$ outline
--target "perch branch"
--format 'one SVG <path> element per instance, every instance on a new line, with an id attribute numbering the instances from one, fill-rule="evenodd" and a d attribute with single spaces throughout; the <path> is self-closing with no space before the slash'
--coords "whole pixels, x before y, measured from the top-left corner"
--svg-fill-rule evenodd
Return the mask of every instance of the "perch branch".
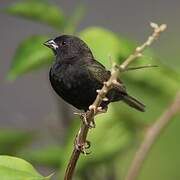
<path id="1" fill-rule="evenodd" d="M 136 180 L 144 161 L 150 149 L 160 134 L 165 128 L 171 121 L 172 117 L 178 113 L 179 111 L 180 113 L 180 91 L 179 91 L 173 102 L 168 108 L 161 116 L 147 131 L 143 141 L 136 153 L 129 170 L 126 180 Z"/>
<path id="2" fill-rule="evenodd" d="M 152 35 L 148 37 L 147 41 L 140 46 L 135 49 L 134 53 L 127 58 L 121 65 L 115 65 L 113 66 L 111 71 L 111 75 L 108 81 L 103 83 L 104 84 L 101 90 L 97 90 L 97 96 L 95 100 L 91 106 L 89 107 L 89 111 L 87 111 L 86 120 L 86 122 L 90 124 L 90 123 L 94 121 L 94 117 L 97 113 L 103 100 L 106 100 L 106 95 L 111 88 L 115 84 L 121 85 L 121 84 L 117 82 L 117 80 L 119 73 L 125 71 L 128 67 L 130 63 L 131 63 L 139 57 L 142 56 L 142 53 L 146 47 L 150 46 L 159 36 L 161 32 L 162 32 L 166 29 L 166 25 L 164 24 L 163 24 L 159 26 L 154 23 L 149 24 L 151 25 L 151 26 L 154 30 Z M 83 153 L 86 154 L 85 148 L 86 149 L 85 145 L 87 144 L 87 140 L 86 140 L 89 129 L 90 128 L 86 124 L 82 123 L 79 131 L 76 137 L 75 141 L 75 145 L 66 170 L 64 180 L 70 180 L 72 179 L 75 168 L 81 152 L 85 152 Z"/>

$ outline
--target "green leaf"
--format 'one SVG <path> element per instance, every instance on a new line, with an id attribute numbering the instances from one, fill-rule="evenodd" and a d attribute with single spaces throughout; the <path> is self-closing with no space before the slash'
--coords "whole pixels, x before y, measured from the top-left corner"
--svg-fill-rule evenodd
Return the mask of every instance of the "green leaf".
<path id="1" fill-rule="evenodd" d="M 19 76 L 26 73 L 39 68 L 50 63 L 53 59 L 53 55 L 51 51 L 42 44 L 46 41 L 47 41 L 48 37 L 42 36 L 34 36 L 27 39 L 21 43 L 17 50 L 11 66 L 10 69 L 8 76 L 8 77 L 9 80 L 13 80 L 17 78 Z"/>
<path id="2" fill-rule="evenodd" d="M 32 165 L 27 162 L 24 160 L 16 157 L 8 156 L 0 156 L 0 174 L 1 180 L 26 180 L 47 180 L 51 177 L 44 177 L 37 172 Z"/>
<path id="3" fill-rule="evenodd" d="M 34 136 L 34 132 L 27 132 L 18 130 L 8 129 L 0 129 L 0 154 L 12 154 L 12 155 L 17 153 L 17 151 L 18 151 L 28 144 L 33 140 Z"/>
<path id="4" fill-rule="evenodd" d="M 63 13 L 60 9 L 53 5 L 48 3 L 45 1 L 21 1 L 23 2 L 14 3 L 14 4 L 9 6 L 5 11 L 9 14 L 36 21 L 47 24 L 58 29 L 63 27 L 64 25 L 64 18 Z"/>
<path id="5" fill-rule="evenodd" d="M 80 38 L 82 38 L 88 45 L 91 49 L 96 59 L 107 67 L 109 67 L 110 69 L 111 65 L 109 59 L 110 58 L 115 62 L 119 62 L 119 60 L 125 57 L 130 53 L 131 45 L 128 41 L 123 38 L 121 38 L 116 34 L 108 30 L 102 28 L 96 27 L 91 27 L 84 30 L 79 33 Z"/>

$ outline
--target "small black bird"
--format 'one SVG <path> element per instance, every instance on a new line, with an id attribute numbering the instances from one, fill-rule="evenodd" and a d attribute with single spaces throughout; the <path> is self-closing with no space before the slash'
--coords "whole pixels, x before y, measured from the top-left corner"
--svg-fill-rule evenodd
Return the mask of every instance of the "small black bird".
<path id="1" fill-rule="evenodd" d="M 104 82 L 108 80 L 110 76 L 110 71 L 106 70 L 104 66 L 94 59 L 93 55 L 90 49 L 87 44 L 77 37 L 70 35 L 63 35 L 53 39 L 49 40 L 43 44 L 52 49 L 56 57 L 55 61 L 50 70 L 49 76 L 51 84 L 53 88 L 59 96 L 72 105 L 78 109 L 88 110 L 90 105 L 93 103 L 97 95 L 96 90 L 102 88 Z M 107 94 L 108 101 L 103 101 L 101 105 L 102 109 L 106 109 L 109 103 L 121 100 L 130 106 L 140 111 L 145 111 L 145 106 L 140 102 L 134 98 L 128 95 L 124 86 L 115 85 Z M 118 78 L 118 82 L 122 83 Z"/>

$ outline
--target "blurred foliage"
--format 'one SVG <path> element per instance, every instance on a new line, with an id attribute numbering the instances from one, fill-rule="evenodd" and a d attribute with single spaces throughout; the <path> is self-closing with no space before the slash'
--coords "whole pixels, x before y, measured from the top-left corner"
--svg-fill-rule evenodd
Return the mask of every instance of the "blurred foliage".
<path id="1" fill-rule="evenodd" d="M 27 39 L 23 42 L 21 43 L 16 52 L 13 63 L 12 62 L 10 73 L 9 71 L 8 78 L 9 80 L 13 80 L 20 75 L 31 71 L 43 66 L 44 65 L 49 64 L 53 57 L 51 52 L 46 50 L 42 45 L 48 38 L 44 36 L 34 36 Z"/>
<path id="2" fill-rule="evenodd" d="M 64 32 L 68 34 L 68 33 L 71 34 L 75 33 L 76 31 L 76 29 L 85 13 L 85 7 L 83 3 L 81 1 L 79 5 L 78 4 L 74 11 L 72 15 L 70 16 L 72 17 L 67 18 L 66 24 L 65 24 L 64 28 Z"/>
<path id="3" fill-rule="evenodd" d="M 6 13 L 23 18 L 36 21 L 42 23 L 46 24 L 58 29 L 63 27 L 64 25 L 64 20 L 65 22 L 64 16 L 62 10 L 44 0 L 33 0 L 31 1 L 23 1 L 15 3 L 10 6 L 6 9 L 5 8 Z"/>
<path id="4" fill-rule="evenodd" d="M 38 165 L 44 165 L 48 167 L 58 168 L 60 167 L 62 162 L 59 159 L 59 155 L 61 159 L 61 156 L 64 152 L 63 148 L 58 145 L 54 145 L 50 146 L 49 144 L 49 146 L 36 149 L 34 147 L 33 151 L 32 149 L 23 149 L 21 152 L 20 150 L 18 156 L 19 156 L 28 160 Z"/>
<path id="5" fill-rule="evenodd" d="M 35 138 L 35 134 L 32 132 L 28 132 L 12 129 L 0 129 L 0 154 L 7 154 L 11 155 L 14 154 L 19 151 L 27 145 L 31 143 Z"/>
<path id="6" fill-rule="evenodd" d="M 120 162 L 124 154 L 126 154 L 132 145 L 140 140 L 142 136 L 145 127 L 159 116 L 180 88 L 180 73 L 170 68 L 171 62 L 164 64 L 160 62 L 152 50 L 147 50 L 142 58 L 140 58 L 134 65 L 156 64 L 160 67 L 146 70 L 141 69 L 136 71 L 124 73 L 122 77 L 126 83 L 129 93 L 143 100 L 147 107 L 146 113 L 140 113 L 130 108 L 123 104 L 115 103 L 109 106 L 108 113 L 97 116 L 96 120 L 97 128 L 89 134 L 88 139 L 92 142 L 91 155 L 87 157 L 82 156 L 78 162 L 77 175 L 77 180 L 85 179 L 90 180 L 92 175 L 89 178 L 89 170 L 94 174 L 93 179 L 99 179 L 99 177 L 107 177 L 107 173 L 111 174 L 109 164 L 114 165 L 117 177 L 112 175 L 114 179 L 120 180 L 121 173 L 118 169 L 124 166 Z M 114 62 L 120 63 L 133 51 L 137 43 L 118 34 L 104 28 L 98 27 L 88 27 L 78 33 L 76 29 L 84 13 L 84 6 L 80 3 L 70 17 L 65 17 L 62 10 L 44 0 L 25 0 L 9 6 L 5 12 L 11 15 L 20 17 L 46 24 L 53 28 L 56 32 L 76 34 L 86 42 L 92 50 L 95 58 L 108 68 L 112 67 L 110 59 Z M 72 121 L 71 125 L 68 129 L 67 137 L 63 145 L 40 147 L 38 149 L 20 148 L 31 139 L 28 134 L 23 134 L 17 131 L 17 134 L 2 132 L 0 134 L 0 149 L 2 154 L 6 153 L 15 155 L 16 154 L 34 164 L 47 166 L 59 170 L 59 178 L 61 180 L 71 153 L 73 141 L 79 127 L 78 121 Z M 52 63 L 53 57 L 51 51 L 42 45 L 50 36 L 35 35 L 37 36 L 29 37 L 22 42 L 17 49 L 8 74 L 8 79 L 13 80 L 25 74 L 44 67 Z M 102 169 L 102 173 L 97 172 L 97 168 Z M 13 147 L 9 151 L 8 147 Z M 0 172 L 3 170 L 0 166 Z M 155 179 L 148 178 L 147 174 L 146 179 Z"/>

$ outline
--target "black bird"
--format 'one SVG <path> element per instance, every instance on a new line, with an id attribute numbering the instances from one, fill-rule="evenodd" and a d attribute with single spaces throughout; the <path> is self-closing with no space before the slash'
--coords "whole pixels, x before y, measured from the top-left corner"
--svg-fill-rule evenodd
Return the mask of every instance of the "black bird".
<path id="1" fill-rule="evenodd" d="M 89 107 L 94 101 L 97 95 L 96 90 L 102 88 L 104 82 L 108 80 L 110 76 L 110 71 L 106 70 L 104 66 L 97 61 L 95 59 L 90 49 L 85 42 L 84 42 L 79 38 L 75 36 L 69 35 L 63 35 L 53 39 L 49 40 L 43 44 L 52 49 L 56 57 L 55 61 L 50 70 L 49 75 L 50 81 L 53 88 L 59 96 L 72 105 L 78 109 L 83 109 L 81 110 L 88 111 Z M 103 101 L 101 105 L 102 108 L 106 110 L 108 103 L 122 100 L 123 101 L 130 106 L 138 110 L 143 112 L 145 110 L 145 106 L 140 102 L 133 97 L 129 95 L 126 90 L 124 85 L 121 86 L 115 85 L 107 94 L 108 101 Z M 122 84 L 119 78 L 118 82 Z"/>

